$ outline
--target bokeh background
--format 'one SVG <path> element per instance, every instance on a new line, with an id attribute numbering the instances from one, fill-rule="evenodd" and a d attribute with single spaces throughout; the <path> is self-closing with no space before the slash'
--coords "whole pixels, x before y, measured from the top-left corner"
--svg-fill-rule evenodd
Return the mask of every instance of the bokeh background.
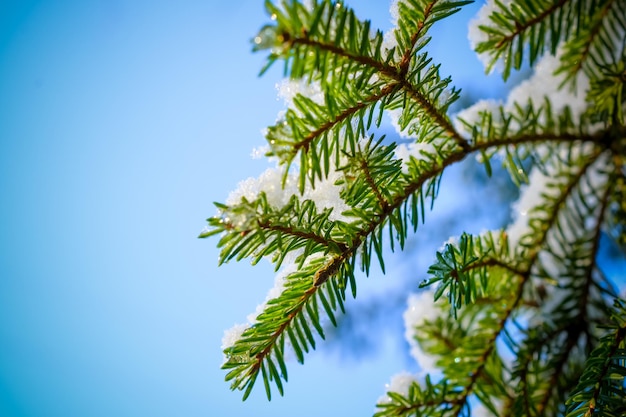
<path id="1" fill-rule="evenodd" d="M 197 240 L 207 218 L 215 213 L 212 201 L 223 201 L 240 180 L 260 174 L 269 162 L 250 158 L 252 148 L 263 145 L 262 128 L 272 123 L 284 104 L 276 98 L 275 84 L 282 78 L 278 65 L 262 78 L 256 77 L 265 57 L 251 52 L 250 40 L 267 20 L 261 0 L 221 1 L 101 0 L 1 0 L 0 9 L 0 417 L 68 416 L 269 416 L 370 415 L 392 374 L 414 367 L 402 335 L 402 312 L 408 291 L 414 290 L 437 247 L 451 234 L 498 226 L 508 218 L 507 209 L 494 209 L 515 195 L 497 196 L 478 187 L 468 195 L 466 182 L 481 183 L 479 171 L 456 167 L 432 227 L 403 254 L 393 255 L 386 277 L 376 272 L 361 281 L 359 301 L 350 301 L 342 330 L 335 333 L 300 366 L 292 360 L 286 394 L 267 403 L 261 385 L 246 403 L 223 380 L 221 342 L 223 331 L 246 319 L 274 283 L 269 263 L 252 267 L 246 262 L 217 267 L 217 239 Z M 471 99 L 500 96 L 506 89 L 496 75 L 486 79 L 466 40 L 467 21 L 481 5 L 477 2 L 437 28 L 429 50 Z M 389 27 L 388 1 L 353 0 L 350 5 L 384 31 Z M 487 215 L 476 208 L 480 202 L 489 204 Z"/>

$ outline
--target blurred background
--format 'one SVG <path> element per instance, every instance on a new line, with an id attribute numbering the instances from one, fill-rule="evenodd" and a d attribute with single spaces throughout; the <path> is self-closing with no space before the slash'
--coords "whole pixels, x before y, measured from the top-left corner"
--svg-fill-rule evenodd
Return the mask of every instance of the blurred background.
<path id="1" fill-rule="evenodd" d="M 502 204 L 516 197 L 505 179 L 495 185 L 502 193 L 483 188 L 484 175 L 471 164 L 461 165 L 450 173 L 430 222 L 404 253 L 391 255 L 386 276 L 376 272 L 360 281 L 359 299 L 350 301 L 341 327 L 300 365 L 292 360 L 285 397 L 266 401 L 261 385 L 246 402 L 223 381 L 221 341 L 224 330 L 244 321 L 273 285 L 274 275 L 269 263 L 252 267 L 246 262 L 217 267 L 217 239 L 201 240 L 196 238 L 215 210 L 212 201 L 224 201 L 240 180 L 260 174 L 269 162 L 250 158 L 252 149 L 265 144 L 260 130 L 273 122 L 284 104 L 276 98 L 275 84 L 282 78 L 279 65 L 258 79 L 265 56 L 251 53 L 250 40 L 267 20 L 261 0 L 222 1 L 2 0 L 0 10 L 0 416 L 267 416 L 370 415 L 393 373 L 416 369 L 403 338 L 402 316 L 408 292 L 415 290 L 436 250 L 449 236 L 503 225 L 510 213 Z M 486 78 L 466 39 L 467 21 L 481 5 L 477 2 L 436 28 L 429 51 L 465 92 L 465 102 L 502 95 L 506 88 L 496 75 Z M 387 1 L 353 1 L 347 3 L 384 31 L 390 26 Z"/>

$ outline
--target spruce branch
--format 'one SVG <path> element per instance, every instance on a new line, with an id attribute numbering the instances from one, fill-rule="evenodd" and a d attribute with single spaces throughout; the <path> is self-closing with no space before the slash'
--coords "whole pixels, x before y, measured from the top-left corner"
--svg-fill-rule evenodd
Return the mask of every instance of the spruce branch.
<path id="1" fill-rule="evenodd" d="M 591 78 L 587 99 L 593 106 L 591 110 L 595 120 L 601 121 L 612 120 L 612 126 L 615 131 L 623 130 L 626 123 L 626 118 L 624 109 L 626 102 L 626 45 L 623 46 L 621 54 L 622 58 L 613 63 L 602 66 L 599 70 L 599 73 Z M 615 135 L 615 139 L 612 141 L 614 146 L 619 144 L 618 136 L 624 137 L 623 133 L 620 135 Z M 616 149 L 616 155 L 624 154 Z"/>
<path id="2" fill-rule="evenodd" d="M 626 17 L 624 13 L 626 2 L 619 0 L 608 0 L 599 2 L 596 7 L 590 6 L 589 17 L 585 22 L 574 34 L 571 40 L 566 45 L 565 50 L 561 58 L 563 64 L 557 73 L 566 73 L 566 81 L 575 82 L 575 77 L 580 71 L 584 71 L 592 79 L 597 79 L 606 67 L 616 63 L 622 58 L 621 51 L 624 47 L 624 41 L 619 42 L 618 34 L 622 32 L 622 36 L 626 34 Z"/>
<path id="3" fill-rule="evenodd" d="M 457 404 L 454 390 L 448 386 L 446 382 L 432 383 L 427 375 L 422 387 L 418 382 L 414 382 L 409 386 L 408 393 L 404 395 L 391 391 L 387 392 L 388 399 L 377 404 L 377 411 L 373 417 L 422 416 L 436 415 L 441 416 L 450 416 Z"/>
<path id="4" fill-rule="evenodd" d="M 512 409 L 515 415 L 539 416 L 545 414 L 545 409 L 553 391 L 561 389 L 563 384 L 559 384 L 559 377 L 563 371 L 581 333 L 581 328 L 568 322 L 556 324 L 544 323 L 529 328 L 525 331 L 526 337 L 522 345 L 517 352 L 518 360 L 510 378 L 517 384 L 517 395 L 512 405 Z M 562 396 L 566 393 L 556 393 Z"/>
<path id="5" fill-rule="evenodd" d="M 609 235 L 625 255 L 626 253 L 626 172 L 623 163 L 623 158 L 613 157 L 616 168 L 611 178 L 614 192 L 611 197 L 606 222 Z"/>
<path id="6" fill-rule="evenodd" d="M 489 308 L 493 312 L 484 314 L 499 317 L 496 326 L 481 322 L 479 329 L 463 331 L 465 340 L 480 340 L 479 345 L 487 348 L 476 351 L 464 351 L 467 342 L 458 345 L 453 352 L 453 356 L 466 358 L 470 364 L 479 364 L 474 368 L 456 369 L 451 363 L 443 368 L 449 383 L 454 383 L 456 377 L 463 388 L 456 411 L 458 416 L 471 393 L 482 390 L 482 384 L 478 382 L 484 374 L 489 359 L 495 352 L 495 341 L 505 333 L 506 324 L 523 304 L 524 287 L 537 276 L 545 273 L 539 251 L 522 254 L 529 262 L 519 260 L 516 268 L 505 268 L 506 272 L 515 273 L 505 278 L 491 267 L 502 262 L 482 260 L 476 255 L 497 251 L 498 245 L 494 244 L 481 248 L 483 239 L 462 235 L 457 245 L 447 245 L 443 253 L 438 253 L 439 261 L 428 271 L 435 276 L 424 284 L 428 285 L 441 281 L 435 297 L 447 292 L 453 317 L 457 317 L 456 310 L 465 305 L 474 305 L 480 295 L 489 294 L 493 296 L 500 293 L 494 288 L 486 289 L 490 280 L 504 280 L 515 283 L 516 288 L 509 293 L 513 299 L 505 304 L 509 307 L 499 311 L 494 307 Z M 527 247 L 538 248 L 544 247 L 549 251 L 554 250 L 551 246 L 553 232 L 564 219 L 563 212 L 580 209 L 564 202 L 581 197 L 576 191 L 584 177 L 602 154 L 602 148 L 596 148 L 595 153 L 588 154 L 569 151 L 567 157 L 579 158 L 587 163 L 572 164 L 570 160 L 563 161 L 557 172 L 568 166 L 577 166 L 579 170 L 564 175 L 557 195 L 544 194 L 543 198 L 550 200 L 552 209 L 542 219 L 542 225 L 547 225 L 539 229 L 533 229 L 531 235 L 535 241 Z M 596 227 L 592 231 L 592 245 L 586 245 L 588 251 L 585 256 L 594 258 L 603 214 L 599 214 Z M 607 186 L 600 201 L 586 212 L 579 214 L 587 216 L 592 213 L 604 213 L 610 193 Z M 581 292 L 589 291 L 592 280 L 593 260 L 582 271 L 584 287 Z M 570 323 L 588 320 L 586 311 L 587 302 L 586 296 L 571 297 L 580 302 L 580 314 Z M 538 408 L 543 410 L 551 396 L 552 387 L 548 385 L 549 389 L 540 400 L 526 401 L 526 408 L 538 401 Z M 562 352 L 564 356 L 557 356 L 547 369 L 561 369 L 570 354 Z M 569 332 L 569 343 L 573 349 L 583 328 L 574 327 L 578 333 Z M 577 244 L 569 242 L 575 252 L 576 266 L 580 263 L 581 251 L 576 251 Z M 517 375 L 526 379 L 528 368 L 518 370 Z M 481 394 L 481 401 L 488 402 L 488 396 Z M 428 333 L 419 340 L 427 339 L 433 335 Z M 534 395 L 541 393 L 535 386 Z M 462 326 L 463 318 L 456 320 Z M 572 288 L 581 288 L 580 283 Z M 520 399 L 529 398 L 523 394 Z M 506 395 L 503 390 L 500 395 Z M 528 385 L 522 384 L 523 389 Z"/>
<path id="7" fill-rule="evenodd" d="M 347 149 L 353 151 L 356 143 L 370 126 L 376 107 L 381 115 L 385 107 L 393 108 L 403 101 L 402 97 L 407 97 L 416 102 L 417 108 L 410 108 L 410 118 L 428 118 L 457 142 L 464 149 L 468 150 L 468 144 L 453 127 L 445 113 L 448 106 L 458 98 L 458 92 L 453 89 L 446 100 L 439 102 L 450 81 L 439 79 L 438 66 L 427 67 L 430 61 L 425 54 L 417 54 L 416 42 L 425 36 L 425 30 L 441 17 L 451 15 L 467 2 L 446 3 L 430 2 L 416 28 L 400 62 L 395 62 L 389 57 L 385 58 L 382 45 L 382 36 L 379 31 L 370 39 L 368 22 L 359 22 L 352 10 L 327 1 L 321 3 L 309 14 L 297 4 L 283 4 L 286 13 L 269 3 L 268 9 L 276 19 L 276 24 L 264 27 L 257 39 L 267 36 L 268 31 L 275 31 L 271 37 L 280 40 L 279 53 L 271 53 L 269 63 L 279 58 L 285 60 L 286 71 L 291 78 L 308 78 L 320 82 L 326 101 L 323 106 L 300 97 L 297 111 L 288 111 L 284 119 L 268 130 L 267 138 L 273 154 L 288 165 L 299 155 L 301 177 L 300 190 L 304 188 L 304 177 L 308 173 L 312 185 L 316 177 L 321 178 L 322 172 L 328 173 L 330 159 L 339 162 L 341 152 Z M 282 22 L 294 14 L 300 16 L 296 26 L 293 21 Z M 364 111 L 369 111 L 367 126 L 363 125 Z M 367 82 L 375 75 L 377 80 L 371 85 Z M 377 127 L 381 120 L 380 115 L 375 120 Z M 333 71 L 329 71 L 329 62 L 333 63 Z M 357 128 L 353 131 L 355 119 Z"/>
<path id="8" fill-rule="evenodd" d="M 579 342 L 582 331 L 582 326 L 571 326 L 574 327 L 566 330 L 565 342 L 557 352 L 547 366 L 551 368 L 551 374 L 544 382 L 546 387 L 542 395 L 537 398 L 537 394 L 541 394 L 541 390 L 536 390 L 534 402 L 537 404 L 533 406 L 533 414 L 528 414 L 538 416 L 545 415 L 551 400 L 555 403 L 550 411 L 555 412 L 561 404 L 559 401 L 563 398 L 569 387 L 569 381 L 567 377 L 563 378 L 563 373 L 568 370 L 576 369 L 575 363 L 567 363 L 572 361 L 573 352 Z"/>
<path id="9" fill-rule="evenodd" d="M 515 2 L 508 6 L 496 0 L 497 7 L 489 17 L 490 22 L 481 24 L 478 28 L 486 34 L 486 39 L 478 43 L 475 48 L 476 52 L 480 54 L 486 53 L 490 55 L 490 61 L 485 71 L 490 72 L 498 60 L 504 60 L 503 78 L 507 80 L 512 69 L 520 69 L 524 59 L 524 49 L 530 44 L 529 64 L 533 64 L 537 58 L 547 47 L 546 43 L 550 41 L 550 51 L 554 54 L 559 41 L 567 36 L 573 29 L 574 23 L 567 20 L 570 16 L 573 0 L 543 1 L 538 0 L 525 4 L 521 2 Z M 566 6 L 570 6 L 568 10 L 563 10 Z"/>
<path id="10" fill-rule="evenodd" d="M 518 365 L 511 376 L 518 381 L 521 388 L 513 409 L 528 415 L 544 415 L 550 402 L 550 413 L 555 413 L 564 402 L 573 380 L 577 379 L 582 369 L 582 362 L 589 349 L 581 352 L 582 340 L 586 339 L 586 346 L 594 346 L 594 326 L 605 322 L 605 300 L 606 292 L 595 290 L 602 287 L 597 276 L 595 254 L 597 253 L 603 220 L 611 193 L 611 187 L 606 187 L 599 191 L 598 202 L 580 215 L 586 217 L 595 213 L 594 226 L 574 239 L 561 243 L 560 247 L 570 248 L 562 261 L 567 271 L 561 277 L 552 277 L 559 282 L 558 289 L 565 294 L 554 295 L 564 300 L 544 313 L 555 321 L 554 325 L 542 324 L 535 330 L 530 326 L 523 348 L 517 351 Z M 582 194 L 571 191 L 571 199 L 583 198 Z M 580 210 L 570 206 L 563 205 L 563 210 Z M 548 243 L 548 239 L 544 239 L 548 251 L 554 251 Z M 557 224 L 564 216 L 554 216 Z"/>
<path id="11" fill-rule="evenodd" d="M 247 329 L 235 344 L 224 351 L 227 359 L 223 366 L 228 372 L 226 379 L 231 382 L 231 388 L 244 390 L 244 400 L 249 395 L 259 374 L 262 373 L 268 399 L 271 399 L 271 389 L 268 382 L 273 381 L 282 396 L 283 391 L 281 379 L 288 380 L 285 362 L 285 345 L 288 341 L 300 364 L 304 362 L 304 354 L 316 345 L 312 327 L 320 337 L 325 338 L 320 321 L 320 311 L 323 309 L 333 324 L 337 324 L 333 314 L 337 308 L 344 309 L 345 291 L 347 283 L 352 281 L 349 277 L 351 270 L 347 267 L 331 272 L 340 276 L 337 280 L 327 281 L 325 286 L 310 284 L 314 272 L 323 270 L 324 257 L 311 260 L 297 271 L 287 276 L 285 283 L 285 288 L 279 297 L 269 301 L 262 313 L 257 316 L 255 324 Z M 281 372 L 274 366 L 277 362 Z"/>
<path id="12" fill-rule="evenodd" d="M 426 59 L 426 54 L 420 57 L 423 59 L 420 70 L 415 71 L 415 76 L 418 80 L 416 85 L 406 80 L 398 80 L 406 95 L 416 103 L 417 109 L 405 104 L 404 111 L 408 114 L 404 115 L 404 120 L 416 120 L 423 125 L 425 122 L 423 115 L 424 115 L 445 134 L 450 137 L 465 151 L 470 151 L 470 146 L 466 139 L 461 136 L 454 127 L 445 113 L 445 111 L 458 97 L 458 92 L 453 89 L 448 99 L 438 109 L 437 101 L 446 87 L 450 80 L 448 79 L 440 81 L 438 74 L 438 67 L 431 67 L 432 71 L 432 75 L 427 72 L 424 76 L 419 72 L 431 61 Z M 434 82 L 435 86 L 430 87 L 427 83 Z M 417 85 L 423 85 L 423 88 L 416 88 Z"/>
<path id="13" fill-rule="evenodd" d="M 239 260 L 250 257 L 254 264 L 264 257 L 272 255 L 277 270 L 288 254 L 305 248 L 308 255 L 319 253 L 341 253 L 346 249 L 346 243 L 340 240 L 340 236 L 337 232 L 337 222 L 329 219 L 332 210 L 328 209 L 319 212 L 313 200 L 300 201 L 294 194 L 287 205 L 277 208 L 270 205 L 262 192 L 258 199 L 251 201 L 243 199 L 239 205 L 234 206 L 220 205 L 220 215 L 208 219 L 210 229 L 199 237 L 206 237 L 219 233 L 223 233 L 218 245 L 220 249 L 220 265 L 234 259 Z"/>
<path id="14" fill-rule="evenodd" d="M 270 366 L 272 349 L 279 349 L 275 358 L 285 356 L 282 345 L 287 337 L 295 350 L 299 361 L 303 361 L 303 353 L 315 344 L 302 317 L 307 317 L 313 322 L 318 333 L 322 335 L 318 307 L 310 306 L 322 304 L 327 315 L 334 322 L 334 309 L 340 305 L 343 309 L 344 289 L 350 286 L 355 296 L 354 263 L 358 252 L 364 261 L 361 269 L 368 270 L 372 250 L 382 263 L 382 232 L 386 222 L 404 205 L 410 200 L 423 202 L 424 196 L 444 170 L 451 165 L 464 159 L 468 155 L 462 150 L 452 150 L 437 163 L 431 161 L 412 174 L 393 180 L 393 193 L 387 204 L 379 208 L 373 215 L 363 217 L 364 221 L 352 225 L 328 221 L 327 211 L 320 218 L 315 214 L 314 205 L 305 205 L 310 212 L 309 217 L 313 223 L 322 221 L 328 224 L 317 228 L 332 231 L 323 236 L 301 232 L 307 228 L 300 223 L 307 217 L 301 214 L 286 218 L 300 219 L 288 227 L 270 223 L 265 219 L 273 212 L 262 197 L 254 204 L 244 201 L 244 207 L 253 207 L 250 212 L 257 213 L 259 207 L 267 214 L 255 223 L 260 230 L 257 234 L 247 229 L 239 229 L 221 218 L 214 218 L 211 223 L 226 234 L 220 244 L 224 246 L 223 261 L 231 260 L 236 256 L 240 259 L 254 253 L 257 260 L 273 251 L 279 254 L 278 266 L 283 261 L 286 252 L 301 248 L 308 248 L 305 252 L 309 258 L 313 253 L 328 254 L 330 247 L 335 255 L 316 258 L 294 276 L 288 277 L 286 290 L 276 299 L 268 304 L 269 309 L 259 316 L 260 323 L 255 325 L 229 352 L 234 359 L 225 364 L 225 369 L 232 369 L 229 379 L 234 379 L 233 388 L 245 389 L 246 397 L 258 374 Z M 469 381 L 465 386 L 465 399 L 460 398 L 456 409 L 462 409 L 485 365 L 482 361 L 494 354 L 494 342 L 502 332 L 505 324 L 522 299 L 520 290 L 517 299 L 512 303 L 510 308 L 499 313 L 500 320 L 487 342 L 488 348 L 476 357 L 476 363 L 482 364 L 472 372 Z M 378 144 L 357 155 L 371 161 L 366 164 L 357 163 L 357 169 L 365 169 L 373 160 L 382 174 L 390 168 L 399 170 L 389 147 Z M 277 212 L 273 218 L 279 220 L 299 207 L 297 198 L 293 196 L 291 205 Z M 370 181 L 365 180 L 364 185 L 374 200 L 379 189 L 370 172 Z M 407 230 L 405 224 L 409 221 L 416 223 L 418 218 L 397 219 L 401 224 L 394 229 L 400 235 L 404 236 Z M 336 241 L 326 236 L 338 235 L 339 230 L 352 232 L 342 241 Z M 250 358 L 244 361 L 235 352 L 249 351 Z M 483 267 L 502 267 L 500 262 L 484 262 Z M 284 246 L 280 246 L 278 239 L 266 240 L 271 233 L 277 233 Z M 280 311 L 290 311 L 288 315 L 279 321 L 275 315 Z M 521 287 L 529 277 L 530 265 L 522 279 Z M 333 297 L 335 307 L 331 307 L 327 299 Z M 504 268 L 519 275 L 518 269 Z M 568 194 L 573 190 L 573 185 L 565 189 Z M 436 192 L 431 192 L 431 199 L 436 198 Z M 255 224 L 248 220 L 244 225 Z M 270 242 L 263 246 L 258 242 Z M 305 264 L 302 256 L 300 263 Z"/>
<path id="15" fill-rule="evenodd" d="M 456 318 L 458 309 L 465 305 L 476 303 L 478 299 L 485 297 L 490 291 L 489 275 L 494 273 L 495 268 L 500 268 L 513 277 L 522 276 L 527 272 L 519 269 L 510 262 L 506 240 L 506 235 L 503 231 L 497 239 L 490 234 L 483 236 L 474 236 L 463 233 L 456 244 L 446 244 L 444 250 L 437 253 L 437 262 L 429 267 L 427 273 L 433 277 L 426 280 L 419 287 L 424 287 L 437 284 L 437 288 L 434 295 L 436 301 L 446 292 L 452 315 Z"/>
<path id="16" fill-rule="evenodd" d="M 285 75 L 319 89 L 319 96 L 296 95 L 282 119 L 266 131 L 271 155 L 279 157 L 284 195 L 262 187 L 253 198 L 246 192 L 232 204 L 217 204 L 218 211 L 200 237 L 220 234 L 220 263 L 248 258 L 254 263 L 269 257 L 277 269 L 284 266 L 284 278 L 239 338 L 225 349 L 227 377 L 233 389 L 243 390 L 245 400 L 260 375 L 269 399 L 274 386 L 282 396 L 287 374 L 285 355 L 291 350 L 299 363 L 324 335 L 325 319 L 336 325 L 336 313 L 345 310 L 346 290 L 356 297 L 356 268 L 368 274 L 374 261 L 385 271 L 385 251 L 397 244 L 402 248 L 436 200 L 444 173 L 456 163 L 478 154 L 491 176 L 490 164 L 499 157 L 516 183 L 540 184 L 533 201 L 509 229 L 477 236 L 465 234 L 438 253 L 424 286 L 438 284 L 433 296 L 450 314 L 427 320 L 415 328 L 415 339 L 425 353 L 433 355 L 445 378 L 434 384 L 430 378 L 410 384 L 407 394 L 392 392 L 378 406 L 377 416 L 408 415 L 468 415 L 475 399 L 496 416 L 502 409 L 515 415 L 559 414 L 568 395 L 568 416 L 617 414 L 623 410 L 625 363 L 624 303 L 618 300 L 611 311 L 606 301 L 616 293 L 602 273 L 596 258 L 603 229 L 623 244 L 626 225 L 624 149 L 624 58 L 626 25 L 620 0 L 583 0 L 495 2 L 496 8 L 481 28 L 487 36 L 476 50 L 491 54 L 491 65 L 503 57 L 505 78 L 529 56 L 531 65 L 546 49 L 553 53 L 563 44 L 560 69 L 569 81 L 584 74 L 591 79 L 585 110 L 546 94 L 542 99 L 516 99 L 453 124 L 447 110 L 460 95 L 424 51 L 430 26 L 458 11 L 467 1 L 405 0 L 398 2 L 398 24 L 391 42 L 339 1 L 313 1 L 310 8 L 297 1 L 283 0 L 279 6 L 268 0 L 265 5 L 273 20 L 255 37 L 256 50 L 269 50 L 268 66 L 284 60 Z M 400 130 L 414 136 L 412 145 L 385 145 L 370 129 L 380 127 L 384 111 L 398 111 Z M 314 192 L 333 183 L 331 205 L 317 201 Z M 502 342 L 516 358 L 510 374 L 498 343 Z M 599 340 L 599 328 L 608 324 L 610 332 Z"/>
<path id="17" fill-rule="evenodd" d="M 585 369 L 576 388 L 571 394 L 567 402 L 567 417 L 592 416 L 590 415 L 608 416 L 621 415 L 626 409 L 626 404 L 624 400 L 626 396 L 623 383 L 626 373 L 626 322 L 624 318 L 626 314 L 625 304 L 623 300 L 615 300 L 611 318 L 612 322 L 609 332 L 601 338 L 598 345 L 588 358 Z"/>
<path id="18" fill-rule="evenodd" d="M 525 60 L 525 54 L 528 53 L 528 61 L 531 65 L 547 50 L 552 54 L 556 54 L 559 43 L 566 42 L 569 50 L 563 60 L 562 71 L 568 72 L 568 79 L 584 66 L 592 67 L 603 61 L 601 54 L 595 54 L 599 50 L 612 52 L 611 39 L 616 37 L 615 29 L 623 26 L 623 2 L 610 0 L 599 1 L 571 0 L 548 1 L 542 0 L 533 0 L 529 2 L 513 2 L 508 4 L 495 0 L 496 6 L 488 17 L 489 21 L 478 21 L 478 29 L 483 32 L 475 48 L 478 54 L 488 54 L 490 58 L 486 68 L 489 73 L 498 61 L 503 61 L 503 78 L 508 79 L 512 69 L 520 69 Z M 586 58 L 590 53 L 594 55 L 589 65 Z"/>
<path id="19" fill-rule="evenodd" d="M 271 149 L 270 156 L 277 156 L 280 162 L 288 166 L 296 160 L 299 161 L 300 177 L 299 189 L 302 193 L 307 182 L 314 186 L 315 180 L 326 177 L 332 165 L 338 166 L 343 152 L 354 150 L 358 141 L 365 136 L 373 121 L 377 105 L 386 97 L 396 90 L 397 86 L 390 84 L 384 86 L 379 82 L 365 90 L 350 88 L 343 89 L 335 94 L 326 93 L 324 105 L 318 104 L 307 98 L 299 95 L 294 99 L 297 109 L 288 109 L 283 119 L 275 125 L 268 128 L 266 136 Z M 356 118 L 359 123 L 353 124 Z"/>
<path id="20" fill-rule="evenodd" d="M 429 40 L 427 34 L 430 27 L 438 21 L 450 16 L 458 11 L 464 6 L 471 3 L 471 1 L 452 1 L 430 0 L 411 0 L 409 1 L 398 2 L 398 17 L 397 28 L 394 33 L 401 54 L 401 58 L 399 62 L 400 73 L 406 73 L 413 54 L 424 46 Z"/>
<path id="21" fill-rule="evenodd" d="M 341 124 L 346 120 L 350 121 L 355 114 L 371 105 L 378 103 L 381 99 L 390 94 L 398 87 L 392 83 L 383 88 L 377 93 L 370 96 L 358 102 L 352 107 L 344 109 L 341 113 L 338 114 L 334 120 L 327 121 L 319 126 L 316 130 L 309 133 L 304 139 L 293 146 L 293 152 L 298 153 L 299 151 L 308 152 L 312 142 L 322 136 L 333 128 Z"/>

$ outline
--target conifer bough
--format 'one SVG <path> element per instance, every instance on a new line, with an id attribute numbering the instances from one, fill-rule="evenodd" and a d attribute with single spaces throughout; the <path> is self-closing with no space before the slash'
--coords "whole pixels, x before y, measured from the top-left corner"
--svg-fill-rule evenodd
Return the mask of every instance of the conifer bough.
<path id="1" fill-rule="evenodd" d="M 469 27 L 470 41 L 489 71 L 500 70 L 504 78 L 527 63 L 534 74 L 511 90 L 506 101 L 483 100 L 453 115 L 449 108 L 461 95 L 426 52 L 431 26 L 460 10 L 468 1 L 394 0 L 390 6 L 395 25 L 386 34 L 375 30 L 342 1 L 265 1 L 270 20 L 253 40 L 254 49 L 269 54 L 265 70 L 280 60 L 286 80 L 281 87 L 288 108 L 266 132 L 266 156 L 275 159 L 278 166 L 241 183 L 211 219 L 200 237 L 219 235 L 220 261 L 270 259 L 278 272 L 275 286 L 248 322 L 225 333 L 224 345 L 226 379 L 247 398 L 256 382 L 263 385 L 269 399 L 275 389 L 282 395 L 288 376 L 285 356 L 294 356 L 300 363 L 324 336 L 327 322 L 337 326 L 337 315 L 344 311 L 347 291 L 355 298 L 358 278 L 377 262 L 384 272 L 386 250 L 403 249 L 437 199 L 442 175 L 451 165 L 477 156 L 490 177 L 493 163 L 502 164 L 521 191 L 513 220 L 506 228 L 475 235 L 465 234 L 444 245 L 424 275 L 428 277 L 410 298 L 405 318 L 410 345 L 422 371 L 416 375 L 404 373 L 395 376 L 376 406 L 375 416 L 615 416 L 626 415 L 626 305 L 617 283 L 606 277 L 597 259 L 601 235 L 610 237 L 622 253 L 626 254 L 626 131 L 624 109 L 626 98 L 626 2 L 622 0 L 515 0 L 487 1 Z M 385 114 L 392 117 L 400 137 L 384 139 L 379 130 Z"/>

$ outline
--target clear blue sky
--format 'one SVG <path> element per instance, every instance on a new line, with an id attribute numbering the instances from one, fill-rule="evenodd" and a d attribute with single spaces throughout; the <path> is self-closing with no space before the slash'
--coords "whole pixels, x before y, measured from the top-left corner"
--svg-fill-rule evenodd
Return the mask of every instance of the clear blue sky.
<path id="1" fill-rule="evenodd" d="M 305 366 L 291 364 L 286 396 L 267 403 L 260 389 L 246 403 L 223 382 L 221 339 L 223 330 L 245 320 L 273 284 L 273 274 L 267 264 L 252 268 L 246 263 L 217 267 L 216 240 L 196 240 L 206 217 L 214 214 L 213 201 L 223 201 L 239 180 L 259 174 L 267 164 L 249 159 L 252 148 L 264 144 L 259 130 L 274 121 L 282 103 L 275 99 L 279 70 L 257 79 L 264 57 L 252 54 L 249 40 L 266 20 L 261 0 L 223 1 L 171 1 L 75 0 L 55 1 L 3 0 L 0 4 L 0 390 L 0 417 L 69 416 L 271 416 L 368 415 L 391 376 L 406 366 L 393 343 L 365 362 L 342 361 L 320 352 L 307 356 Z M 482 76 L 482 68 L 467 48 L 465 20 L 478 8 L 474 6 L 443 30 L 430 46 L 435 56 L 447 59 L 443 69 L 465 87 Z M 361 15 L 372 18 L 376 26 L 388 27 L 388 1 L 353 1 Z"/>

